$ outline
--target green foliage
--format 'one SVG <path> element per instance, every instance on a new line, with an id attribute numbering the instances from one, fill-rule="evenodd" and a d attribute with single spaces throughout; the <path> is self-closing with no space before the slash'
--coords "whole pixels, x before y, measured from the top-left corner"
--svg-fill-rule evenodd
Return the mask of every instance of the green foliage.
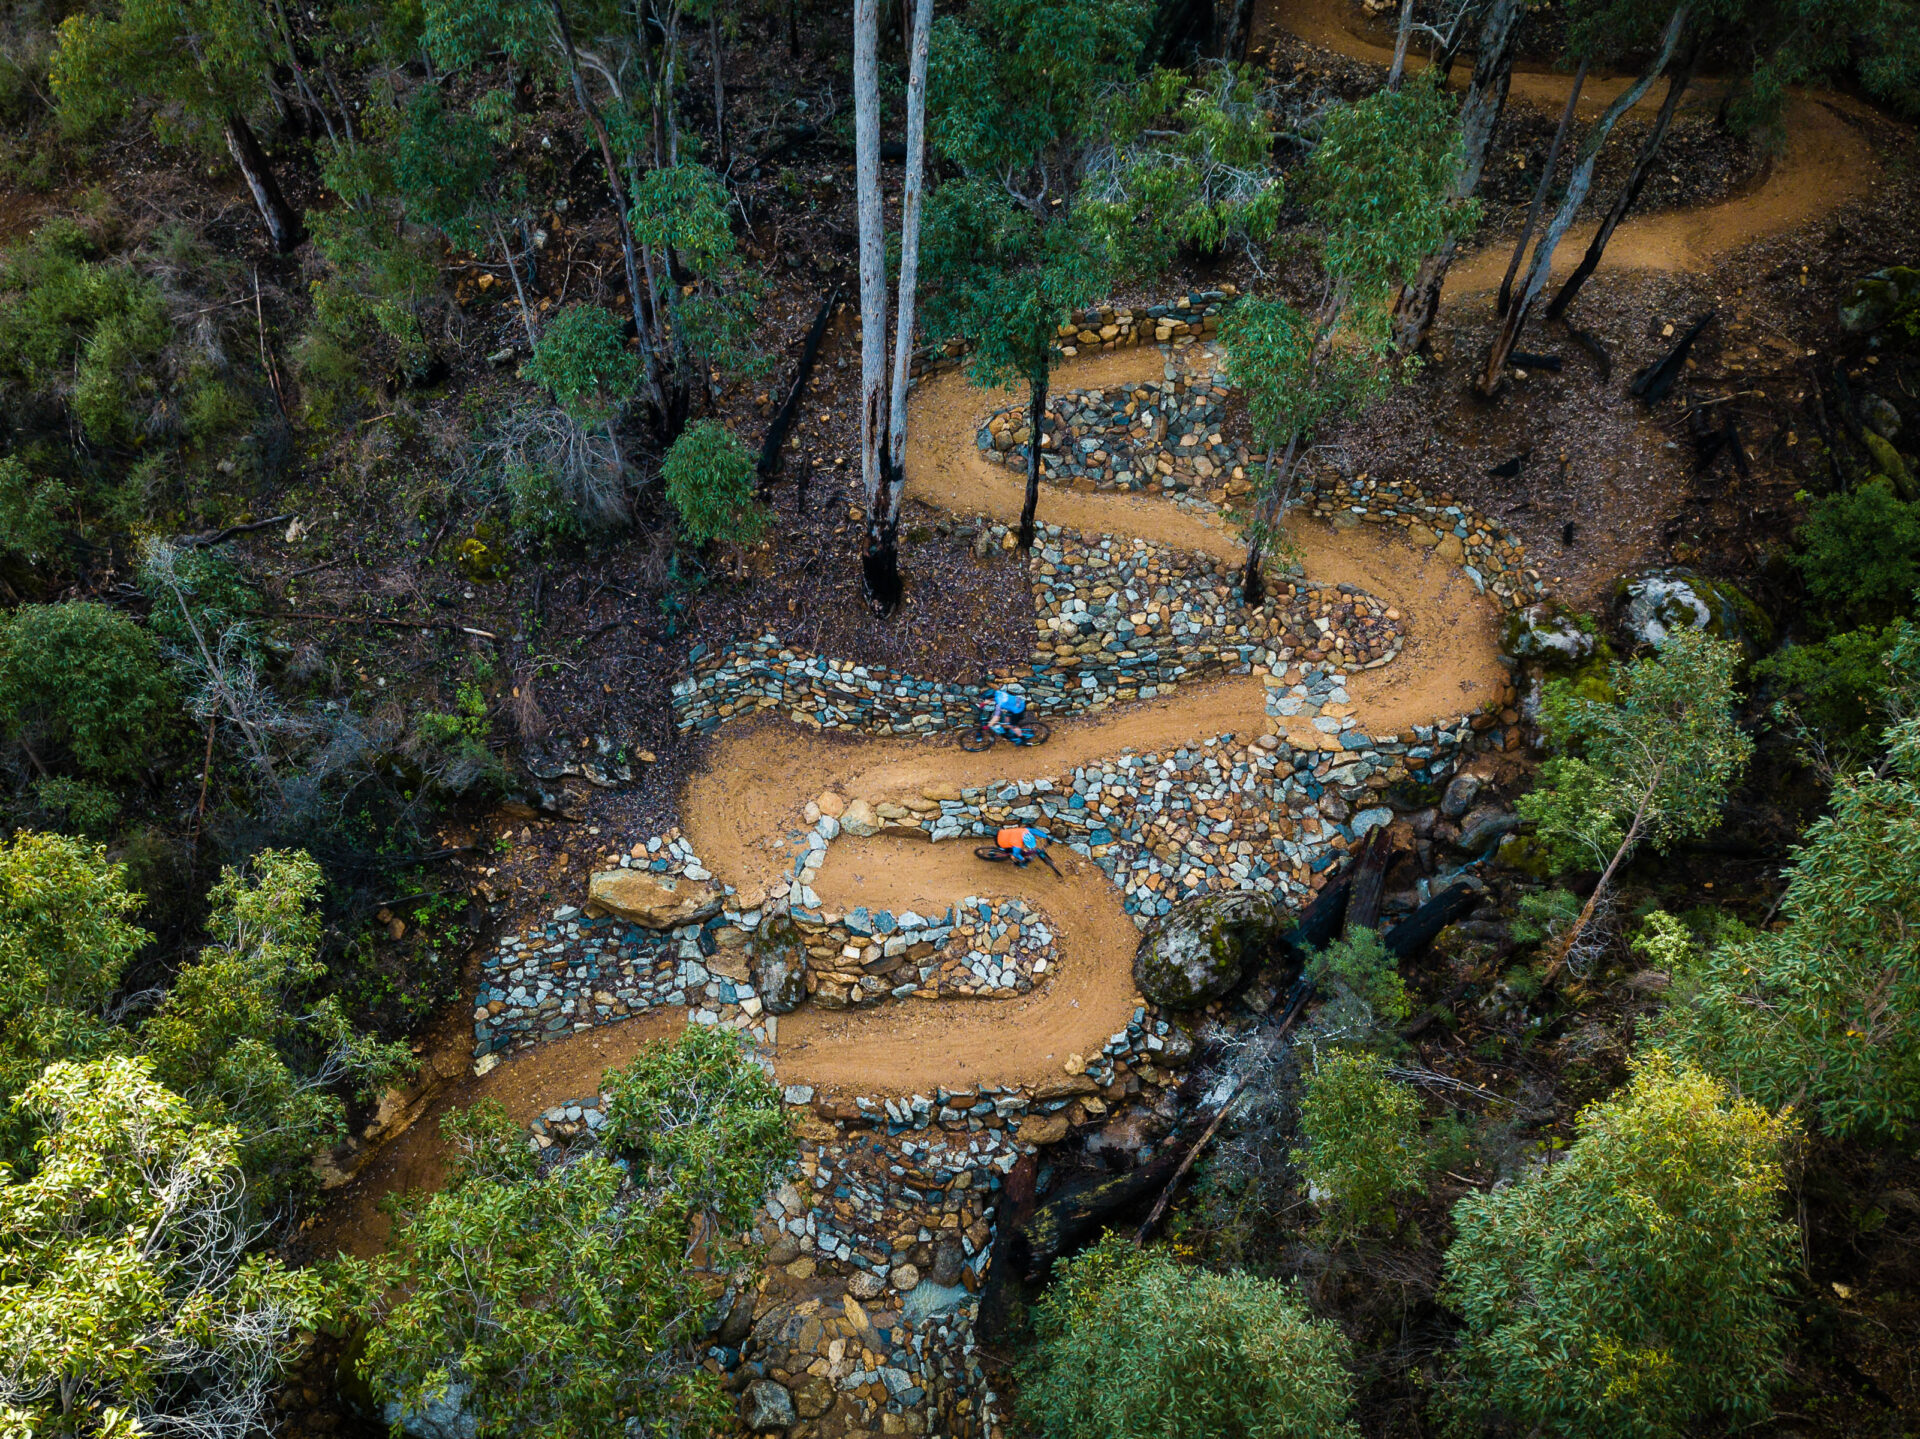
<path id="1" fill-rule="evenodd" d="M 770 368 L 771 356 L 759 337 L 756 305 L 760 287 L 741 256 L 731 225 L 732 199 L 723 180 L 706 166 L 684 162 L 647 170 L 633 187 L 630 221 L 637 243 L 659 251 L 669 250 L 703 282 L 687 293 L 662 271 L 656 304 L 669 311 L 692 354 L 708 367 L 740 379 L 758 376 Z"/>
<path id="2" fill-rule="evenodd" d="M 1152 20 L 1152 6 L 1135 0 L 971 0 L 963 18 L 937 18 L 931 39 L 927 105 L 928 138 L 935 149 L 972 177 L 1011 175 L 1024 190 L 1033 171 L 1060 170 L 1063 153 L 1085 139 L 1104 91 L 1133 81 Z"/>
<path id="3" fill-rule="evenodd" d="M 1223 1274 L 1181 1266 L 1165 1249 L 1140 1250 L 1123 1237 L 1115 1236 L 1061 1264 L 1035 1315 L 1036 1347 L 1020 1367 L 1019 1408 L 1030 1432 L 1062 1439 L 1161 1439 L 1176 1432 L 1185 1439 L 1351 1439 L 1359 1432 L 1347 1416 L 1351 1407 L 1348 1345 L 1334 1324 L 1313 1320 L 1295 1292 L 1283 1284 L 1238 1272 Z"/>
<path id="4" fill-rule="evenodd" d="M 1612 704 L 1581 698 L 1565 680 L 1549 681 L 1541 717 L 1542 729 L 1560 754 L 1543 764 L 1536 789 L 1519 800 L 1519 813 L 1538 824 L 1539 839 L 1555 862 L 1567 868 L 1603 866 L 1646 841 L 1660 849 L 1710 832 L 1751 751 L 1751 742 L 1735 725 L 1732 714 L 1733 674 L 1739 647 L 1684 628 L 1673 633 L 1666 648 L 1651 657 L 1610 667 L 1616 698 Z"/>
<path id="5" fill-rule="evenodd" d="M 178 696 L 153 636 L 130 619 L 96 602 L 85 601 L 19 608 L 0 620 L 0 731 L 31 748 L 45 763 L 54 748 L 63 749 L 86 776 L 108 780 L 125 777 L 155 760 L 157 749 L 178 712 Z"/>
<path id="6" fill-rule="evenodd" d="M 1582 907 L 1581 901 L 1571 892 L 1561 887 L 1523 894 L 1516 904 L 1518 915 L 1509 925 L 1509 935 L 1518 945 L 1535 945 L 1564 935 L 1576 919 Z"/>
<path id="7" fill-rule="evenodd" d="M 1377 930 L 1361 926 L 1331 942 L 1308 963 L 1307 972 L 1317 986 L 1330 993 L 1351 995 L 1391 1025 L 1405 1020 L 1411 1012 L 1410 1001 L 1394 956 L 1386 948 Z"/>
<path id="8" fill-rule="evenodd" d="M 51 1066 L 19 1099 L 20 1114 L 42 1128 L 36 1172 L 22 1179 L 0 1166 L 0 1398 L 9 1432 L 119 1439 L 165 1432 L 262 1432 L 267 1421 L 266 1404 L 295 1348 L 296 1333 L 321 1321 L 327 1296 L 317 1275 L 246 1253 L 250 1236 L 232 1130 L 205 1123 L 185 1101 L 154 1081 L 145 1059 L 119 1057 Z"/>
<path id="9" fill-rule="evenodd" d="M 141 563 L 134 577 L 150 603 L 149 629 L 165 644 L 188 654 L 196 649 L 195 630 L 211 643 L 218 636 L 248 624 L 263 608 L 262 598 L 230 560 L 213 548 L 176 549 L 167 583 L 149 563 Z"/>
<path id="10" fill-rule="evenodd" d="M 33 786 L 35 799 L 42 808 L 72 829 L 85 834 L 107 834 L 121 813 L 120 801 L 111 791 L 103 786 L 57 774 L 35 780 Z"/>
<path id="11" fill-rule="evenodd" d="M 1284 299 L 1248 295 L 1221 317 L 1220 332 L 1229 377 L 1244 392 L 1255 439 L 1269 454 L 1282 449 L 1295 437 L 1309 438 L 1320 425 L 1339 412 L 1362 405 L 1390 383 L 1399 368 L 1377 347 L 1353 343 L 1326 344 L 1331 325 L 1321 325 Z"/>
<path id="12" fill-rule="evenodd" d="M 1051 369 L 1056 333 L 1072 312 L 1091 302 L 1106 287 L 1108 271 L 1090 233 L 1070 223 L 1037 219 L 1032 212 L 1009 201 L 997 183 L 984 179 L 966 179 L 944 183 L 930 198 L 923 223 L 921 263 L 930 287 L 921 308 L 930 333 L 967 337 L 972 343 L 968 356 L 968 378 L 984 387 L 1016 381 L 1042 383 Z"/>
<path id="13" fill-rule="evenodd" d="M 232 1126 L 241 1162 L 268 1202 L 302 1194 L 314 1181 L 307 1163 L 319 1147 L 336 1141 L 345 1133 L 345 1110 L 335 1087 L 350 1078 L 372 1083 L 409 1063 L 404 1046 L 379 1046 L 354 1035 L 333 998 L 311 998 L 311 989 L 327 972 L 319 957 L 321 868 L 306 852 L 268 850 L 254 857 L 251 877 L 227 868 L 209 896 L 209 945 L 183 970 L 141 1033 L 158 1078 L 209 1118 Z"/>
<path id="14" fill-rule="evenodd" d="M 1389 1078 L 1380 1056 L 1334 1049 L 1316 1056 L 1312 1073 L 1306 1077 L 1299 1120 L 1306 1145 L 1292 1156 L 1302 1168 L 1312 1196 L 1335 1231 L 1356 1230 L 1392 1220 L 1396 1195 L 1424 1191 L 1425 1157 L 1420 1134 L 1421 1102 L 1410 1088 Z"/>
<path id="15" fill-rule="evenodd" d="M 640 360 L 627 349 L 622 320 L 601 306 L 580 303 L 567 306 L 549 320 L 528 362 L 521 369 L 523 377 L 548 389 L 570 416 L 583 425 L 607 425 L 616 422 L 626 402 L 637 393 L 641 377 Z"/>
<path id="16" fill-rule="evenodd" d="M 278 60 L 271 9 L 245 0 L 108 0 L 64 20 L 50 71 L 53 98 L 67 127 L 83 130 L 151 100 L 154 129 L 165 141 L 192 143 L 210 152 L 220 144 L 229 113 L 262 111 L 268 99 L 267 82 Z"/>
<path id="17" fill-rule="evenodd" d="M 1522 1428 L 1611 1439 L 1654 1439 L 1700 1433 L 1718 1420 L 1739 1425 L 1767 1417 L 1766 1394 L 1781 1375 L 1783 1324 L 1777 1300 L 1795 1251 L 1796 1231 L 1777 1216 L 1783 1181 L 1779 1154 L 1792 1124 L 1728 1093 L 1707 1075 L 1657 1054 L 1642 1061 L 1624 1095 L 1590 1105 L 1578 1118 L 1579 1137 L 1560 1160 L 1501 1190 L 1467 1196 L 1454 1209 L 1458 1237 L 1447 1253 L 1444 1298 L 1463 1316 L 1464 1408 L 1501 1408 Z"/>
<path id="18" fill-rule="evenodd" d="M 1920 506 L 1900 499 L 1887 479 L 1876 478 L 1851 491 L 1828 495 L 1814 502 L 1799 537 L 1802 548 L 1792 559 L 1803 574 L 1809 595 L 1822 606 L 1821 616 L 1836 627 L 1852 624 L 1884 622 L 1902 611 L 1920 583 Z"/>
<path id="19" fill-rule="evenodd" d="M 23 832 L 0 844 L 0 1105 L 8 1105 L 50 1061 L 92 1057 L 120 1046 L 123 1036 L 102 1016 L 126 966 L 151 936 L 130 922 L 142 900 L 128 891 L 125 865 L 110 864 L 103 849 L 60 835 Z M 0 1160 L 22 1158 L 26 1140 L 10 1111 L 0 1118 Z"/>
<path id="20" fill-rule="evenodd" d="M 671 1191 L 677 1201 L 716 1218 L 729 1232 L 746 1226 L 772 1175 L 791 1159 L 793 1147 L 782 1113 L 777 1089 L 737 1033 L 690 1024 L 673 1042 L 646 1046 L 625 1068 L 609 1073 L 604 1086 L 610 1098 L 605 1141 L 634 1160 L 636 1180 L 649 1189 Z"/>
<path id="21" fill-rule="evenodd" d="M 387 179 L 405 205 L 410 219 L 440 231 L 460 247 L 477 250 L 488 244 L 487 224 L 504 207 L 494 202 L 501 187 L 513 188 L 513 178 L 502 174 L 494 152 L 494 138 L 488 125 L 477 115 L 448 108 L 437 87 L 424 86 L 411 98 L 392 134 L 386 153 Z"/>
<path id="22" fill-rule="evenodd" d="M 1172 264 L 1181 245 L 1205 253 L 1217 253 L 1231 240 L 1257 245 L 1272 239 L 1278 225 L 1284 186 L 1271 164 L 1272 114 L 1261 102 L 1258 71 L 1224 65 L 1196 86 L 1181 72 L 1159 67 L 1135 85 L 1116 88 L 1108 98 L 1101 125 L 1108 138 L 1089 166 L 1077 204 L 1084 222 L 1099 238 L 1109 261 L 1119 271 L 1155 275 Z"/>
<path id="23" fill-rule="evenodd" d="M 447 1188 L 435 1195 L 410 1195 L 398 1210 L 392 1249 L 368 1275 L 365 1304 L 373 1320 L 361 1369 L 379 1396 L 413 1406 L 457 1383 L 469 1387 L 480 1435 L 580 1436 L 618 1431 L 644 1436 L 699 1432 L 722 1421 L 728 1408 L 713 1376 L 694 1367 L 685 1348 L 697 1335 L 702 1293 L 687 1255 L 696 1236 L 705 1236 L 704 1263 L 716 1267 L 734 1252 L 726 1241 L 791 1155 L 791 1145 L 769 1143 L 766 1117 L 781 1123 L 771 1086 L 734 1039 L 692 1027 L 681 1041 L 642 1056 L 621 1075 L 613 1112 L 653 1115 L 662 1132 L 628 1138 L 643 1158 L 630 1172 L 594 1152 L 545 1170 L 528 1150 L 525 1132 L 492 1100 L 448 1116 L 442 1128 L 458 1149 Z M 717 1141 L 719 1134 L 744 1142 L 738 1151 Z"/>
<path id="24" fill-rule="evenodd" d="M 1813 825 L 1796 857 L 1781 908 L 1783 928 L 1725 938 L 1689 964 L 1660 1023 L 1661 1038 L 1763 1104 L 1800 1104 L 1832 1135 L 1905 1135 L 1920 1118 L 1920 857 L 1920 721 L 1905 719 L 1888 731 L 1889 772 L 1844 776 L 1834 788 L 1831 813 Z"/>
<path id="25" fill-rule="evenodd" d="M 421 715 L 416 722 L 420 734 L 431 743 L 445 744 L 468 740 L 484 740 L 490 728 L 487 700 L 479 685 L 463 680 L 458 689 L 454 713 L 427 712 Z"/>
<path id="26" fill-rule="evenodd" d="M 34 564 L 51 558 L 64 530 L 63 517 L 74 497 L 70 488 L 59 481 L 37 479 L 20 460 L 12 457 L 0 457 L 0 560 L 15 559 Z"/>
<path id="27" fill-rule="evenodd" d="M 134 440 L 139 416 L 130 397 L 140 392 L 135 377 L 168 341 L 171 330 L 157 286 L 121 261 L 90 261 L 91 244 L 73 222 L 55 219 L 41 228 L 27 244 L 7 254 L 0 276 L 0 379 L 11 379 L 31 395 L 65 405 L 88 438 L 96 444 L 130 445 Z"/>
<path id="28" fill-rule="evenodd" d="M 941 185 L 929 199 L 922 233 L 923 321 L 929 332 L 970 339 L 969 376 L 976 384 L 1045 383 L 1057 330 L 1072 311 L 1089 303 L 1110 281 L 1104 247 L 1117 235 L 1109 222 L 1104 235 L 1080 221 L 1072 190 L 1079 182 L 1085 151 L 1094 141 L 1101 96 L 1134 81 L 1152 12 L 1144 0 L 974 0 L 963 19 L 947 17 L 935 21 L 929 62 L 928 137 L 936 151 L 959 167 L 964 178 Z"/>
<path id="29" fill-rule="evenodd" d="M 1887 665 L 1901 635 L 1900 624 L 1876 628 L 1869 626 L 1845 631 L 1815 642 L 1785 646 L 1755 663 L 1751 672 L 1757 683 L 1775 686 L 1783 695 L 1775 713 L 1802 726 L 1811 740 L 1844 761 L 1865 755 L 1884 715 L 1892 681 Z"/>
<path id="30" fill-rule="evenodd" d="M 667 496 L 680 518 L 683 534 L 696 546 L 722 539 L 748 543 L 763 533 L 770 518 L 755 497 L 755 463 L 746 446 L 716 420 L 700 420 L 691 422 L 671 446 L 661 465 Z"/>
<path id="31" fill-rule="evenodd" d="M 1453 102 L 1439 87 L 1429 69 L 1396 90 L 1381 89 L 1359 101 L 1331 109 L 1308 161 L 1305 185 L 1307 202 L 1322 231 L 1321 262 L 1331 279 L 1349 292 L 1344 308 L 1346 324 L 1376 337 L 1385 334 L 1393 295 L 1413 275 L 1421 260 L 1448 238 L 1471 228 L 1477 216 L 1473 208 L 1451 205 L 1446 198 L 1463 161 L 1463 143 Z"/>

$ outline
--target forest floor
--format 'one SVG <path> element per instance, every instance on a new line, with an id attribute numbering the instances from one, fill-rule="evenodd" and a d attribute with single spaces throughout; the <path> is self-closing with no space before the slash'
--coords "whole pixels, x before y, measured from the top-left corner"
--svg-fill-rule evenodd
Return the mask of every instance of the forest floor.
<path id="1" fill-rule="evenodd" d="M 657 527 L 590 557 L 524 552 L 498 578 L 464 579 L 445 557 L 466 527 L 400 518 L 378 487 L 413 467 L 373 425 L 337 445 L 299 492 L 272 501 L 314 512 L 309 538 L 246 542 L 270 596 L 292 608 L 405 615 L 440 611 L 504 638 L 498 646 L 390 631 L 357 639 L 342 663 L 441 703 L 474 653 L 505 655 L 502 690 L 524 746 L 558 754 L 607 738 L 642 758 L 634 785 L 610 791 L 564 781 L 565 820 L 518 809 L 451 822 L 445 839 L 510 852 L 467 867 L 512 929 L 582 897 L 611 840 L 683 831 L 714 873 L 744 888 L 766 885 L 782 859 L 770 847 L 823 789 L 879 800 L 940 783 L 1045 778 L 1087 759 L 1269 728 L 1258 681 L 1223 680 L 1059 725 L 1048 748 L 969 755 L 933 744 L 808 733 L 774 720 L 731 724 L 704 741 L 675 732 L 667 697 L 689 647 L 773 632 L 793 647 L 933 678 L 969 681 L 1028 658 L 1034 623 L 1025 570 L 952 534 L 952 518 L 1017 513 L 1016 477 L 979 459 L 974 429 L 1004 399 L 943 374 L 916 391 L 905 525 L 906 604 L 887 624 L 870 618 L 858 592 L 857 317 L 844 304 L 831 326 L 793 450 L 768 495 L 777 520 L 769 541 L 707 574 L 669 583 Z M 1735 575 L 1770 601 L 1790 592 L 1776 562 L 1810 434 L 1805 408 L 1837 343 L 1832 301 L 1847 279 L 1900 253 L 1920 227 L 1909 135 L 1843 96 L 1795 95 L 1778 156 L 1727 140 L 1706 116 L 1719 97 L 1709 84 L 1687 105 L 1641 209 L 1621 230 L 1574 316 L 1612 352 L 1610 377 L 1563 334 L 1546 338 L 1563 368 L 1530 370 L 1491 405 L 1467 396 L 1467 376 L 1492 327 L 1490 298 L 1569 80 L 1535 70 L 1518 75 L 1490 174 L 1479 246 L 1456 263 L 1428 365 L 1416 380 L 1322 441 L 1314 462 L 1346 473 L 1400 476 L 1453 495 L 1513 529 L 1560 596 L 1601 611 L 1618 574 L 1666 560 Z M 782 1079 L 863 1095 L 1036 1080 L 1123 1027 L 1135 1004 L 1129 964 L 1137 933 L 1104 875 L 1072 857 L 1066 875 L 993 876 L 1056 923 L 1065 959 L 1050 982 L 1022 999 L 789 1016 L 774 1053 Z M 1375 733 L 1470 710 L 1499 691 L 1496 616 L 1451 566 L 1373 533 L 1302 525 L 1295 534 L 1309 576 L 1353 583 L 1405 615 L 1411 643 L 1396 663 L 1353 680 L 1353 704 Z M 449 1108 L 494 1096 L 523 1122 L 597 1088 L 600 1072 L 683 1018 L 648 1015 L 538 1047 L 472 1077 L 469 986 L 423 1045 L 441 1078 L 412 1127 L 382 1151 L 306 1237 L 311 1249 L 371 1252 L 387 1234 L 379 1196 L 437 1183 L 445 1168 L 436 1121 Z M 1579 1099 L 1617 1077 L 1640 994 L 1585 998 L 1548 1053 L 1522 1054 L 1484 1016 L 1433 1040 L 1427 1063 L 1516 1096 L 1539 1114 L 1530 1138 L 1564 1133 Z M 790 352 L 827 289 L 846 286 L 851 249 L 850 162 L 825 144 L 785 170 L 805 190 L 804 214 L 782 209 L 772 177 L 745 184 L 757 258 L 775 275 L 762 312 Z M 1815 1316 L 1861 1347 L 1795 1376 L 1814 1418 L 1784 1433 L 1878 1432 L 1920 1398 L 1913 1362 L 1870 1331 L 1912 1319 L 1885 1309 L 1862 1322 Z M 1353 94 L 1377 83 L 1381 32 L 1339 0 L 1290 0 L 1263 8 L 1255 50 L 1285 83 Z M 819 886 L 831 906 L 929 906 L 982 888 L 966 847 L 881 838 L 836 844 Z M 1238 557 L 1232 530 L 1158 500 L 1044 491 L 1041 521 Z M 1765 905 L 1791 825 L 1775 816 L 1746 855 L 1682 859 L 1670 880 L 1676 895 L 1732 890 Z M 1715 310 L 1679 401 L 1652 415 L 1625 395 L 1626 379 L 1707 309 Z M 1816 1233 L 1815 1266 L 1838 1289 L 1900 1268 L 1882 1253 Z M 1691 415 L 1738 414 L 1750 465 L 1697 469 Z M 1148 347 L 1062 365 L 1055 389 L 1126 382 L 1164 359 Z M 768 377 L 722 393 L 719 407 L 744 433 L 765 424 L 787 379 L 784 356 Z M 505 314 L 475 321 L 453 391 L 483 409 L 498 380 L 474 359 L 509 329 Z M 1248 274 L 1234 268 L 1173 276 L 1143 300 Z M 811 1268 L 776 1282 L 797 1303 L 831 1289 Z M 422 420 L 428 450 L 451 434 L 452 405 Z M 1357 1255 L 1322 1281 L 1352 1283 L 1380 1256 Z M 1418 1420 L 1395 1408 L 1380 1432 L 1418 1432 Z M 1592 81 L 1580 113 L 1604 102 L 1618 81 Z M 1568 264 L 1586 237 L 1577 227 L 1561 251 Z M 1746 795 L 1752 809 L 1777 810 L 1776 795 Z M 314 628 L 305 640 L 326 649 L 338 633 Z M 1436 1186 L 1435 1207 L 1466 1190 Z"/>

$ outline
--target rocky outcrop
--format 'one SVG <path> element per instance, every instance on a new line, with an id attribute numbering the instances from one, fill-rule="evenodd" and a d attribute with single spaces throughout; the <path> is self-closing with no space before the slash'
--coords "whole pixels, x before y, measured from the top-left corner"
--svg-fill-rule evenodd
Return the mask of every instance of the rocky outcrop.
<path id="1" fill-rule="evenodd" d="M 707 919 L 721 912 L 724 897 L 720 889 L 710 883 L 683 875 L 626 869 L 595 872 L 590 879 L 588 902 L 616 917 L 654 930 L 665 930 Z"/>
<path id="2" fill-rule="evenodd" d="M 1756 604 L 1729 581 L 1711 578 L 1685 568 L 1665 567 L 1629 573 L 1616 582 L 1615 595 L 1622 630 L 1632 644 L 1658 650 L 1675 630 L 1687 628 L 1703 631 L 1714 637 L 1739 643 L 1750 659 L 1768 647 L 1772 638 L 1772 624 Z"/>
<path id="3" fill-rule="evenodd" d="M 808 950 L 805 938 L 789 916 L 779 915 L 764 920 L 751 940 L 751 973 L 753 985 L 767 1011 L 776 1015 L 789 1013 L 805 1001 L 808 990 Z"/>
<path id="4" fill-rule="evenodd" d="M 1839 304 L 1839 318 L 1842 328 L 1851 333 L 1865 333 L 1882 327 L 1898 314 L 1920 312 L 1920 269 L 1895 266 L 1875 272 L 1856 281 L 1848 288 Z"/>
<path id="5" fill-rule="evenodd" d="M 1152 1002 L 1174 1009 L 1194 1008 L 1227 994 L 1262 956 L 1284 924 L 1278 906 L 1257 894 L 1235 893 L 1197 898 L 1174 907 L 1149 927 L 1135 952 L 1134 975 L 1139 992 Z"/>
<path id="6" fill-rule="evenodd" d="M 750 1433 L 783 1433 L 799 1421 L 791 1393 L 776 1381 L 761 1379 L 749 1383 L 742 1397 L 740 1409 L 743 1424 Z"/>
<path id="7" fill-rule="evenodd" d="M 1550 668 L 1573 667 L 1590 659 L 1598 649 L 1598 637 L 1583 629 L 1573 616 L 1558 606 L 1540 603 L 1515 612 L 1507 623 L 1503 643 L 1504 652 L 1518 660 L 1535 660 Z"/>

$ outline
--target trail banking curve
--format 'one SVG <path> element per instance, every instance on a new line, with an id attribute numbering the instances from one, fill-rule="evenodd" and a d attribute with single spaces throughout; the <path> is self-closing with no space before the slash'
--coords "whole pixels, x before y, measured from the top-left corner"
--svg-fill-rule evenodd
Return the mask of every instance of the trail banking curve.
<path id="1" fill-rule="evenodd" d="M 1139 934 L 1112 880 L 1084 856 L 1062 853 L 1064 876 L 988 868 L 973 856 L 971 843 L 885 837 L 836 840 L 814 887 L 828 910 L 863 906 L 937 912 L 967 894 L 1017 895 L 1045 914 L 1057 937 L 1060 960 L 1045 984 L 1016 999 L 908 1001 L 829 1013 L 809 1005 L 780 1019 L 773 1058 L 782 1081 L 873 1094 L 1035 1082 L 1057 1075 L 1070 1054 L 1091 1055 L 1128 1022 L 1136 1003 L 1130 965 Z M 1124 750 L 1161 752 L 1228 734 L 1242 747 L 1290 722 L 1269 718 L 1258 675 L 1184 684 L 1169 697 L 1060 720 L 1047 747 L 965 754 L 946 736 L 920 741 L 813 733 L 780 719 L 724 726 L 682 796 L 687 836 L 709 870 L 743 889 L 761 889 L 785 875 L 788 855 L 779 838 L 799 827 L 805 802 L 829 788 L 874 802 L 917 797 L 924 787 L 1047 778 Z M 1376 735 L 1456 717 L 1492 699 L 1503 683 L 1495 612 L 1453 564 L 1365 526 L 1342 532 L 1310 519 L 1294 527 L 1308 579 L 1354 584 L 1400 611 L 1408 638 L 1399 659 L 1347 680 L 1357 724 Z M 1008 397 L 972 388 L 957 371 L 926 378 L 912 400 L 907 471 L 913 496 L 958 514 L 1017 519 L 1022 477 L 981 459 L 974 438 L 982 417 Z M 1241 542 L 1228 526 L 1159 500 L 1048 488 L 1041 519 L 1087 533 L 1138 537 L 1237 561 Z M 1158 347 L 1145 346 L 1062 363 L 1057 388 L 1113 387 L 1162 378 L 1166 361 Z M 1025 605 L 1026 585 L 1020 581 L 1009 600 Z"/>
<path id="2" fill-rule="evenodd" d="M 1781 119 L 1783 144 L 1758 183 L 1729 198 L 1701 208 L 1627 217 L 1609 242 L 1601 270 L 1699 271 L 1747 244 L 1812 223 L 1869 191 L 1879 172 L 1878 161 L 1864 134 L 1848 118 L 1866 112 L 1858 103 L 1830 93 L 1795 88 L 1789 91 Z M 1372 36 L 1350 0 L 1269 0 L 1264 23 L 1345 57 L 1385 67 L 1392 62 L 1392 45 Z M 1447 293 L 1457 297 L 1496 290 L 1507 267 L 1508 246 L 1496 243 L 1456 262 L 1449 271 Z M 1515 66 L 1509 98 L 1553 113 L 1564 107 L 1572 77 L 1556 71 Z M 1589 76 L 1578 104 L 1582 118 L 1594 118 L 1633 81 L 1629 76 Z M 1598 227 L 1589 221 L 1571 227 L 1556 249 L 1552 272 L 1564 275 L 1577 263 Z M 1724 83 L 1697 80 L 1682 103 L 1689 108 L 1717 106 L 1724 95 Z M 1662 87 L 1655 86 L 1639 104 L 1643 110 L 1658 108 Z M 1464 67 L 1456 66 L 1455 79 L 1464 79 Z M 1410 70 L 1424 64 L 1409 56 Z"/>

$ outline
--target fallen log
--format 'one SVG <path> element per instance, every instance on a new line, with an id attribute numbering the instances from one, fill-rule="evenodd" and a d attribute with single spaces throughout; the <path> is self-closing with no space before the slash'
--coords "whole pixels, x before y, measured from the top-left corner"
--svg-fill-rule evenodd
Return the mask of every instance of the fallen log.
<path id="1" fill-rule="evenodd" d="M 761 479 L 770 478 L 778 467 L 780 456 L 819 350 L 838 295 L 836 288 L 829 291 L 812 324 L 802 351 L 795 376 L 786 398 L 768 430 L 756 468 Z"/>
<path id="2" fill-rule="evenodd" d="M 1383 936 L 1383 942 L 1389 953 L 1402 960 L 1418 957 L 1445 928 L 1470 912 L 1479 903 L 1479 891 L 1464 883 L 1456 883 L 1420 906 Z"/>
<path id="3" fill-rule="evenodd" d="M 1369 831 L 1355 864 L 1342 933 L 1350 937 L 1356 929 L 1377 929 L 1384 896 L 1386 872 L 1393 853 L 1385 826 Z"/>
<path id="4" fill-rule="evenodd" d="M 1515 368 L 1557 373 L 1563 369 L 1563 362 L 1560 356 L 1514 350 L 1509 356 L 1508 363 Z"/>
<path id="5" fill-rule="evenodd" d="M 1595 360 L 1602 384 L 1610 382 L 1612 367 L 1612 353 L 1594 332 L 1568 324 L 1565 328 L 1568 335 Z"/>
<path id="6" fill-rule="evenodd" d="M 1650 406 L 1664 399 L 1684 372 L 1684 366 L 1694 342 L 1716 315 L 1717 311 L 1709 310 L 1696 320 L 1663 357 L 1636 373 L 1629 386 L 1630 393 Z"/>

